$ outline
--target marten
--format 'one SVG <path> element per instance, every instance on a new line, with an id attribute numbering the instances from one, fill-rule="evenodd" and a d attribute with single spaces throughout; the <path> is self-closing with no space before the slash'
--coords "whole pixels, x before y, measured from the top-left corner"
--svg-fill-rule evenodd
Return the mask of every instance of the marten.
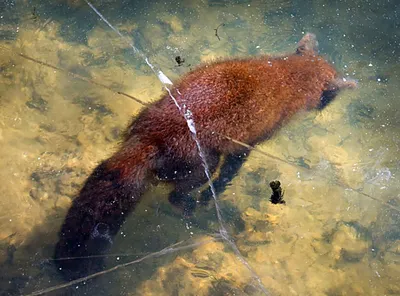
<path id="1" fill-rule="evenodd" d="M 189 215 L 194 211 L 197 201 L 188 193 L 208 182 L 199 152 L 183 115 L 172 100 L 171 95 L 191 113 L 197 130 L 197 137 L 203 150 L 210 172 L 214 173 L 218 165 L 221 165 L 221 172 L 214 184 L 217 194 L 221 193 L 237 172 L 249 154 L 248 150 L 225 136 L 253 146 L 267 139 L 285 122 L 300 110 L 321 109 L 331 102 L 341 89 L 356 87 L 356 81 L 344 79 L 318 52 L 318 44 L 314 34 L 308 33 L 299 42 L 294 53 L 278 56 L 265 56 L 224 60 L 202 65 L 182 77 L 171 90 L 163 95 L 160 100 L 143 109 L 127 128 L 124 138 L 118 151 L 95 168 L 74 200 L 62 226 L 55 252 L 56 265 L 66 279 L 71 280 L 103 269 L 104 261 L 95 256 L 106 252 L 127 216 L 131 213 L 150 184 L 162 181 L 171 183 L 175 186 L 169 197 L 169 202 Z M 206 190 L 201 199 L 206 202 L 210 199 L 210 192 Z M 224 164 L 219 164 L 220 159 L 224 159 Z"/>

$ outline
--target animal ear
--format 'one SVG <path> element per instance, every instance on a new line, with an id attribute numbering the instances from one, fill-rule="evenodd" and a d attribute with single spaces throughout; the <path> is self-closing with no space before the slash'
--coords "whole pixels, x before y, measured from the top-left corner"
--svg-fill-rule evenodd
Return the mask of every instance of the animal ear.
<path id="1" fill-rule="evenodd" d="M 296 51 L 296 54 L 303 55 L 318 55 L 318 42 L 316 38 L 316 34 L 308 33 L 303 36 L 303 37 L 298 43 Z"/>

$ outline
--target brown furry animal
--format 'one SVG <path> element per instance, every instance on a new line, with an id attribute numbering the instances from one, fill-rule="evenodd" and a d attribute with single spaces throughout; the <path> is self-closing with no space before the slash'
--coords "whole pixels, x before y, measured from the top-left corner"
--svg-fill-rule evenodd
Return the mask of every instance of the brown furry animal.
<path id="1" fill-rule="evenodd" d="M 341 88 L 355 88 L 355 82 L 342 79 L 335 70 L 317 51 L 317 42 L 313 34 L 306 34 L 299 43 L 295 53 L 276 57 L 263 56 L 255 58 L 235 59 L 203 65 L 182 77 L 171 91 L 180 104 L 184 104 L 192 113 L 196 125 L 198 138 L 205 152 L 210 171 L 214 172 L 222 155 L 226 156 L 221 174 L 215 183 L 217 193 L 222 192 L 226 184 L 231 180 L 246 158 L 247 150 L 220 135 L 225 135 L 250 145 L 254 145 L 266 139 L 285 121 L 300 110 L 308 110 L 325 107 Z M 60 232 L 55 254 L 56 259 L 67 257 L 82 257 L 99 254 L 106 251 L 125 219 L 132 211 L 149 184 L 154 183 L 157 179 L 175 183 L 175 189 L 170 195 L 169 200 L 174 205 L 183 208 L 187 215 L 194 210 L 196 203 L 190 196 L 189 192 L 207 182 L 202 162 L 185 120 L 168 94 L 166 92 L 161 99 L 142 111 L 129 126 L 123 143 L 117 152 L 98 166 L 87 180 L 79 195 L 73 202 Z M 56 260 L 66 278 L 72 279 L 103 268 L 103 261 L 97 259 L 82 258 L 75 260 Z M 207 201 L 210 192 L 206 192 L 202 199 Z"/>

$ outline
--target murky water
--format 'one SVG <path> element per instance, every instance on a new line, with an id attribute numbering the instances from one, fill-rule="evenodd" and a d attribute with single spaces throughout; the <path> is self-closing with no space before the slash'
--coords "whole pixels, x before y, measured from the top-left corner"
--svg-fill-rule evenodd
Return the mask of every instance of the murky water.
<path id="1" fill-rule="evenodd" d="M 266 142 L 256 147 L 226 191 L 218 196 L 221 212 L 238 249 L 271 295 L 400 295 L 400 181 L 400 124 L 399 97 L 400 69 L 399 4 L 392 0 L 373 4 L 363 1 L 175 1 L 103 1 L 92 2 L 109 21 L 173 81 L 202 62 L 227 57 L 291 52 L 305 31 L 317 33 L 321 51 L 343 73 L 358 80 L 360 88 L 344 92 L 324 111 L 299 114 Z M 147 65 L 133 53 L 132 48 L 105 24 L 84 1 L 6 1 L 0 4 L 0 141 L 0 174 L 2 182 L 0 189 L 0 289 L 3 295 L 39 293 L 61 295 L 264 295 L 256 280 L 228 244 L 218 237 L 218 222 L 213 205 L 198 208 L 194 217 L 186 219 L 167 202 L 169 187 L 161 184 L 151 189 L 124 225 L 106 258 L 108 268 L 119 267 L 89 280 L 64 285 L 52 259 L 59 229 L 72 200 L 93 168 L 116 150 L 124 128 L 146 103 L 158 99 L 163 92 L 162 84 Z M 282 184 L 286 205 L 271 205 L 269 181 L 279 179 Z M 53 291 L 42 290 L 59 286 Z"/>

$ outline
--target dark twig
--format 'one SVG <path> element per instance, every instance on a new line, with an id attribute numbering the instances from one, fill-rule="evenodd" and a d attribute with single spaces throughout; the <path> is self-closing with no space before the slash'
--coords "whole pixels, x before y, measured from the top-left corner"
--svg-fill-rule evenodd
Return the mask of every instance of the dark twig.
<path id="1" fill-rule="evenodd" d="M 224 25 L 226 24 L 222 23 L 219 25 L 218 26 L 215 30 L 214 28 L 215 34 L 215 35 L 218 39 L 220 41 L 221 40 L 218 34 L 218 29 L 222 26 L 226 26 Z"/>

